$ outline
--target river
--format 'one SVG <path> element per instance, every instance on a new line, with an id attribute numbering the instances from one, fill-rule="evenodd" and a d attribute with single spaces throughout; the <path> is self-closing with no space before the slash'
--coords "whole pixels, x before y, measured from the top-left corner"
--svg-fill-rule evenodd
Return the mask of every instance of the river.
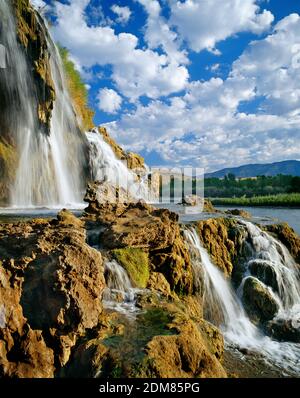
<path id="1" fill-rule="evenodd" d="M 254 222 L 256 221 L 262 223 L 266 223 L 273 222 L 277 223 L 282 222 L 287 222 L 295 231 L 300 236 L 300 209 L 291 208 L 275 207 L 254 207 L 222 206 L 214 206 L 219 210 L 223 211 L 235 209 L 239 209 L 244 210 L 251 213 Z"/>

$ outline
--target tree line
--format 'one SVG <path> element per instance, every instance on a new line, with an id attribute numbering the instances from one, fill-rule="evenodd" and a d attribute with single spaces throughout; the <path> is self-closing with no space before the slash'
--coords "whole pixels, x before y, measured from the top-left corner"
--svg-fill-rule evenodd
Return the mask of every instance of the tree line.
<path id="1" fill-rule="evenodd" d="M 245 197 L 264 196 L 288 193 L 300 193 L 300 177 L 280 174 L 276 176 L 260 176 L 252 178 L 237 179 L 234 174 L 228 174 L 223 179 L 215 178 L 206 178 L 204 183 L 205 197 L 217 198 L 240 197 L 247 196 Z"/>

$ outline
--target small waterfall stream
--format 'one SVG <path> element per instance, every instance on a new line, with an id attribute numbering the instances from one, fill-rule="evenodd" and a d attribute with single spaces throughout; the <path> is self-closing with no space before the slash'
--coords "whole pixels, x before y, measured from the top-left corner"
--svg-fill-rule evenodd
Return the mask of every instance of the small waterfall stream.
<path id="1" fill-rule="evenodd" d="M 137 310 L 135 303 L 136 301 L 136 295 L 140 290 L 133 287 L 126 271 L 117 261 L 114 260 L 110 261 L 105 261 L 105 278 L 107 287 L 104 292 L 103 299 L 103 303 L 106 308 L 115 310 L 124 314 L 129 315 L 135 313 Z"/>
<path id="2" fill-rule="evenodd" d="M 146 202 L 150 201 L 150 192 L 148 184 L 147 176 L 138 177 L 133 171 L 129 170 L 126 163 L 117 158 L 110 145 L 106 143 L 96 127 L 91 131 L 87 132 L 86 134 L 90 147 L 90 167 L 92 174 L 92 179 L 102 181 L 104 180 L 109 182 L 116 187 L 122 187 L 128 192 L 131 197 L 137 200 L 143 198 Z"/>
<path id="3" fill-rule="evenodd" d="M 251 322 L 244 309 L 241 300 L 232 288 L 230 283 L 216 266 L 211 261 L 209 255 L 202 245 L 195 229 L 186 229 L 185 234 L 186 240 L 188 244 L 194 252 L 198 252 L 198 258 L 193 260 L 194 274 L 197 275 L 204 274 L 204 293 L 203 291 L 204 306 L 209 306 L 212 315 L 214 309 L 217 309 L 217 322 L 223 332 L 227 344 L 240 348 L 248 349 L 264 356 L 266 361 L 272 364 L 298 375 L 300 367 L 300 345 L 294 343 L 278 342 L 263 334 L 263 332 Z M 209 320 L 214 323 L 213 315 Z M 299 286 L 299 279 L 296 284 Z M 269 239 L 274 243 L 272 238 Z"/>
<path id="4" fill-rule="evenodd" d="M 242 294 L 242 288 L 246 278 L 252 275 L 258 278 L 261 282 L 268 286 L 279 305 L 279 311 L 276 318 L 287 319 L 290 315 L 298 313 L 298 319 L 300 319 L 300 270 L 285 246 L 270 235 L 251 223 L 244 221 L 240 221 L 247 229 L 249 238 L 247 243 L 251 253 L 250 258 L 244 263 L 244 277 L 242 281 L 240 290 Z"/>
<path id="5" fill-rule="evenodd" d="M 7 68 L 0 70 L 0 83 L 4 90 L 5 106 L 4 112 L 5 118 L 5 128 L 10 134 L 19 154 L 19 162 L 16 168 L 15 182 L 11 188 L 11 206 L 21 208 L 27 208 L 39 206 L 51 206 L 69 205 L 81 202 L 83 193 L 83 166 L 85 137 L 79 131 L 74 111 L 65 85 L 63 69 L 58 52 L 40 16 L 36 13 L 37 21 L 46 38 L 49 55 L 50 69 L 56 93 L 49 134 L 41 129 L 38 119 L 39 105 L 33 75 L 25 54 L 18 41 L 14 14 L 9 1 L 0 0 L 1 21 L 0 42 L 6 49 L 7 57 Z M 5 134 L 5 130 L 0 133 Z"/>

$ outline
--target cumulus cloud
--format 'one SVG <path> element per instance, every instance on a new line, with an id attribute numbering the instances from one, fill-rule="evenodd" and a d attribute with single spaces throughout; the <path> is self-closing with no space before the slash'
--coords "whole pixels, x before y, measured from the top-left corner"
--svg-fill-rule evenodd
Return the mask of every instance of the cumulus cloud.
<path id="1" fill-rule="evenodd" d="M 165 53 L 166 53 L 172 62 L 184 64 L 188 62 L 186 51 L 180 49 L 181 42 L 179 41 L 177 33 L 172 30 L 169 25 L 167 20 L 161 16 L 162 10 L 160 4 L 158 0 L 137 0 L 145 9 L 148 15 L 147 20 L 145 31 L 145 39 L 150 49 L 162 48 Z"/>
<path id="2" fill-rule="evenodd" d="M 266 38 L 252 42 L 240 57 L 234 63 L 227 79 L 213 78 L 207 81 L 194 81 L 188 84 L 185 95 L 174 97 L 167 103 L 156 99 L 146 106 L 140 104 L 135 111 L 123 116 L 120 121 L 108 126 L 116 137 L 124 144 L 137 150 L 156 151 L 169 163 L 191 164 L 211 170 L 231 165 L 243 164 L 249 162 L 266 162 L 287 159 L 299 158 L 300 136 L 300 69 L 294 59 L 299 55 L 295 50 L 300 34 L 300 17 L 293 13 L 278 23 Z M 261 100 L 260 108 L 248 114 L 240 110 L 241 103 L 249 103 L 254 100 Z M 144 140 L 140 139 L 142 133 Z"/>
<path id="3" fill-rule="evenodd" d="M 284 159 L 299 158 L 300 131 L 300 17 L 293 13 L 279 22 L 272 28 L 273 14 L 261 8 L 263 2 L 256 0 L 134 0 L 133 4 L 140 3 L 146 12 L 146 21 L 140 37 L 126 32 L 117 33 L 107 21 L 97 24 L 89 24 L 86 9 L 91 0 L 73 0 L 67 3 L 58 1 L 54 3 L 57 21 L 53 29 L 55 39 L 70 49 L 72 58 L 80 71 L 98 65 L 102 67 L 109 65 L 110 77 L 116 91 L 108 88 L 100 90 L 97 97 L 99 109 L 110 114 L 115 114 L 122 110 L 123 102 L 131 101 L 130 111 L 124 111 L 117 120 L 107 126 L 115 138 L 128 149 L 147 152 L 155 151 L 167 162 L 200 166 L 208 170 L 250 162 L 263 162 Z M 216 44 L 240 32 L 249 32 L 264 35 L 251 43 L 237 60 L 224 72 L 223 58 L 209 68 L 217 77 L 205 81 L 201 80 L 191 81 L 188 70 L 190 50 L 198 52 L 205 49 L 217 55 L 221 55 Z M 113 10 L 119 18 L 125 15 L 114 11 L 119 10 L 113 6 Z M 162 8 L 169 4 L 169 14 Z M 140 101 L 141 96 L 149 97 L 147 101 Z"/>
<path id="4" fill-rule="evenodd" d="M 118 112 L 120 110 L 122 103 L 122 99 L 120 95 L 114 90 L 112 89 L 104 88 L 99 91 L 97 97 L 99 109 L 105 112 L 110 114 L 114 114 Z"/>
<path id="5" fill-rule="evenodd" d="M 116 21 L 122 24 L 126 24 L 129 20 L 131 15 L 131 11 L 129 7 L 126 6 L 122 7 L 115 4 L 111 7 L 111 9 L 118 17 Z"/>
<path id="6" fill-rule="evenodd" d="M 300 16 L 297 14 L 292 14 L 279 22 L 274 28 L 274 32 L 264 40 L 257 41 L 253 42 L 240 58 L 233 64 L 232 77 L 238 79 L 241 77 L 250 80 L 256 85 L 257 91 L 257 96 L 262 96 L 264 99 L 262 106 L 264 110 L 271 113 L 280 114 L 291 112 L 300 111 L 300 67 L 295 61 L 300 54 L 299 38 L 300 36 Z"/>
<path id="7" fill-rule="evenodd" d="M 53 29 L 56 40 L 68 48 L 77 64 L 83 67 L 91 67 L 95 65 L 111 65 L 113 70 L 112 77 L 118 89 L 133 102 L 141 96 L 145 95 L 151 98 L 156 98 L 182 90 L 186 86 L 189 76 L 186 67 L 173 62 L 165 55 L 147 48 L 143 49 L 138 48 L 138 39 L 134 34 L 124 33 L 117 34 L 110 26 L 89 26 L 86 21 L 85 9 L 90 2 L 89 0 L 74 0 L 68 4 L 55 2 L 55 9 L 57 16 L 57 22 Z"/>
<path id="8" fill-rule="evenodd" d="M 173 0 L 169 0 L 171 11 L 171 22 L 178 30 L 183 39 L 186 40 L 191 49 L 198 52 L 204 49 L 214 50 L 217 43 L 240 32 L 247 31 L 257 34 L 269 29 L 271 23 L 273 22 L 274 18 L 271 12 L 266 10 L 261 11 L 257 0 L 187 0 L 183 1 Z"/>

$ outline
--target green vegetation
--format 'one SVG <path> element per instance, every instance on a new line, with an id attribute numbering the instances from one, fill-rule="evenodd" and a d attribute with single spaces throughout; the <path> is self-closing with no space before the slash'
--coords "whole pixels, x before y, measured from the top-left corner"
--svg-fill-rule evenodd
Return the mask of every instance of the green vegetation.
<path id="1" fill-rule="evenodd" d="M 233 174 L 230 174 L 223 179 L 213 178 L 205 179 L 205 197 L 212 198 L 221 198 L 242 197 L 246 196 L 247 198 L 255 196 L 265 196 L 290 193 L 300 193 L 300 177 L 296 177 L 285 175 L 278 175 L 274 177 L 259 176 L 255 178 L 240 179 L 236 179 Z"/>
<path id="2" fill-rule="evenodd" d="M 79 73 L 75 68 L 74 64 L 69 58 L 69 54 L 67 49 L 59 46 L 59 50 L 63 64 L 69 90 L 70 96 L 73 102 L 76 113 L 81 121 L 81 127 L 85 130 L 91 129 L 94 125 L 93 123 L 94 111 L 89 108 L 88 103 L 88 94 L 87 89 Z"/>
<path id="3" fill-rule="evenodd" d="M 211 199 L 212 203 L 215 205 L 241 206 L 273 206 L 296 207 L 300 207 L 300 193 L 285 193 L 287 194 L 282 194 L 263 196 L 256 196 L 250 197 L 242 196 L 244 197 L 226 198 L 217 198 Z"/>
<path id="4" fill-rule="evenodd" d="M 131 280 L 136 287 L 142 288 L 146 288 L 147 283 L 149 278 L 149 262 L 148 255 L 139 248 L 126 247 L 128 248 L 117 249 L 113 249 L 112 253 L 115 258 L 126 270 Z"/>

